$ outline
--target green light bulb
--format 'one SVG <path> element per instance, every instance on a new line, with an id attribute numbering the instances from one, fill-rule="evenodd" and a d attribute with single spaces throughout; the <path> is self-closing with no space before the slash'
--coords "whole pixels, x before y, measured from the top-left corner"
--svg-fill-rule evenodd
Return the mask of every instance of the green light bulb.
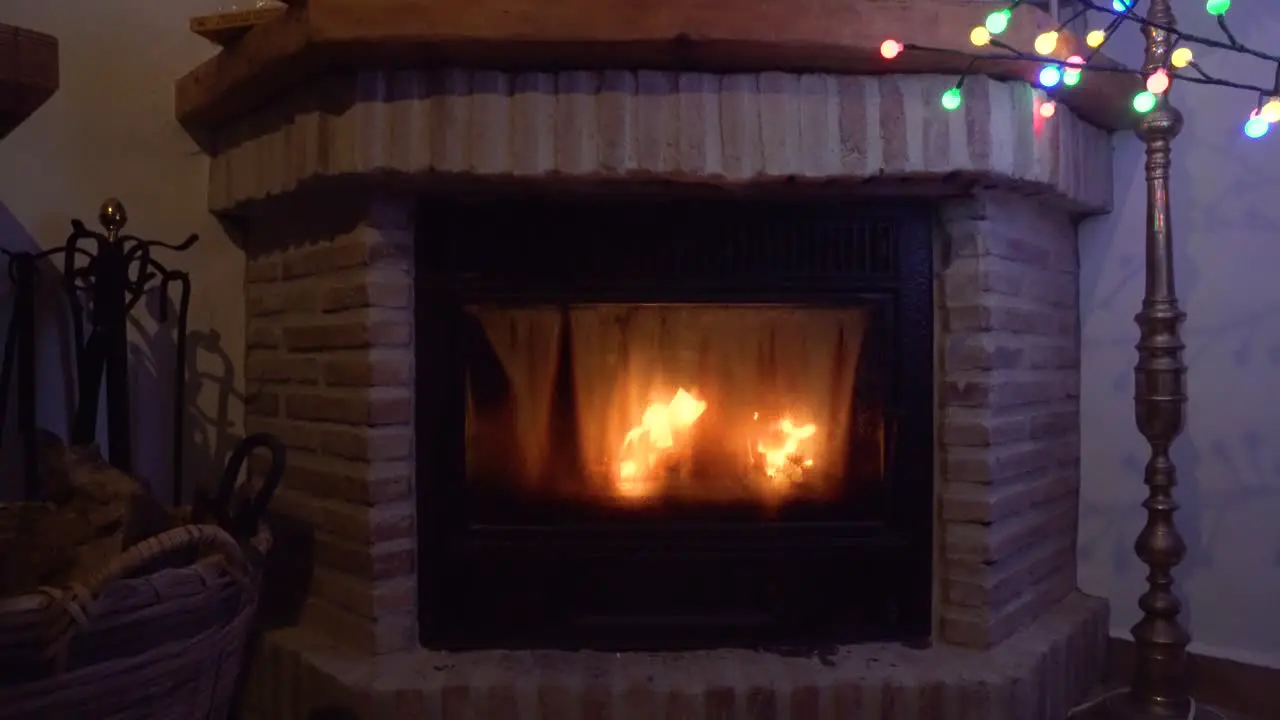
<path id="1" fill-rule="evenodd" d="M 1078 70 L 1067 69 L 1063 73 L 1062 81 L 1065 86 L 1076 86 L 1080 81 L 1082 76 L 1082 72 Z"/>
<path id="2" fill-rule="evenodd" d="M 1004 32 L 1008 27 L 1011 16 L 1011 12 L 1008 8 L 990 13 L 987 17 L 984 24 L 987 30 L 993 35 L 997 35 Z"/>
<path id="3" fill-rule="evenodd" d="M 1136 112 L 1144 114 L 1151 111 L 1156 106 L 1156 96 L 1152 93 L 1148 91 L 1142 91 L 1135 95 L 1132 103 L 1133 107 Z"/>
<path id="4" fill-rule="evenodd" d="M 1231 0 L 1207 0 L 1206 5 L 1207 12 L 1211 15 L 1220 16 L 1227 12 L 1231 5 Z"/>
<path id="5" fill-rule="evenodd" d="M 959 108 L 962 103 L 962 94 L 959 88 L 951 88 L 944 93 L 941 97 L 941 103 L 943 108 L 949 111 L 953 111 Z"/>

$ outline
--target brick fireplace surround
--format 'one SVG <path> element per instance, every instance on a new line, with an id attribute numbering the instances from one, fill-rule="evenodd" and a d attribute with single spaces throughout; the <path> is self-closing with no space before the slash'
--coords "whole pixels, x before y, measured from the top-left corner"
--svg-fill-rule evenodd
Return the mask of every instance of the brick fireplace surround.
<path id="1" fill-rule="evenodd" d="M 1075 217 L 1106 211 L 1112 196 L 1110 136 L 1063 106 L 1049 122 L 1034 117 L 1041 94 L 1022 82 L 970 77 L 963 111 L 947 114 L 935 101 L 955 75 L 863 75 L 846 73 L 594 71 L 504 72 L 496 70 L 358 69 L 295 83 L 270 102 L 221 126 L 210 172 L 210 209 L 246 218 L 248 432 L 275 432 L 291 447 L 290 470 L 274 505 L 279 515 L 313 532 L 309 556 L 283 558 L 305 566 L 310 578 L 295 626 L 271 631 L 253 659 L 247 698 L 250 717 L 292 718 L 335 707 L 370 718 L 792 718 L 948 718 L 1058 720 L 1101 678 L 1108 624 L 1107 604 L 1077 591 L 1075 546 L 1079 479 L 1079 346 Z M 533 651 L 448 653 L 418 647 L 416 620 L 412 311 L 415 199 L 439 189 L 492 181 L 567 187 L 738 188 L 788 181 L 824 192 L 936 197 L 937 488 L 934 643 L 928 650 L 876 644 L 844 647 L 822 659 L 733 650 L 662 654 Z"/>

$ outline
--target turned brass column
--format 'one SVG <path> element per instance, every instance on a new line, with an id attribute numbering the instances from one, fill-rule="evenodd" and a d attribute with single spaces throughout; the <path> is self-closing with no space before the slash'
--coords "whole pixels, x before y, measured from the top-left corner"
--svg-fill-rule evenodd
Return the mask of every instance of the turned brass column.
<path id="1" fill-rule="evenodd" d="M 1186 675 L 1186 649 L 1191 637 L 1179 622 L 1180 603 L 1173 591 L 1172 569 L 1183 560 L 1187 548 L 1174 523 L 1176 473 L 1168 451 L 1183 428 L 1186 396 L 1180 327 L 1186 315 L 1179 308 L 1175 290 L 1170 210 L 1169 181 L 1171 143 L 1183 127 L 1183 118 L 1165 93 L 1159 97 L 1155 108 L 1141 118 L 1136 133 L 1146 147 L 1145 171 L 1147 190 L 1145 265 L 1145 292 L 1141 309 L 1135 319 L 1140 331 L 1135 379 L 1135 406 L 1137 427 L 1150 445 L 1150 457 L 1144 472 L 1148 493 L 1143 505 L 1147 512 L 1146 524 L 1135 541 L 1136 554 L 1149 569 L 1147 589 L 1138 601 L 1144 616 L 1131 630 L 1136 650 L 1131 688 L 1121 704 L 1123 718 L 1187 718 L 1192 706 Z M 1151 0 L 1147 15 L 1144 75 L 1167 67 L 1174 40 L 1169 32 L 1152 26 L 1173 28 L 1176 22 L 1169 0 Z"/>

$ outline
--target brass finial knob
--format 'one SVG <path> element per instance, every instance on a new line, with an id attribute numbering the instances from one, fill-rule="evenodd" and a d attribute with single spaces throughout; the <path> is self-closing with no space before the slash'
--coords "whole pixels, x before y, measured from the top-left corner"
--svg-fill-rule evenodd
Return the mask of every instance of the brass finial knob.
<path id="1" fill-rule="evenodd" d="M 109 232 L 119 232 L 126 224 L 129 218 L 122 202 L 116 198 L 108 198 L 102 203 L 99 213 L 99 221 L 102 227 Z"/>
<path id="2" fill-rule="evenodd" d="M 1135 133 L 1143 142 L 1148 144 L 1159 141 L 1170 142 L 1183 130 L 1184 120 L 1182 113 L 1175 107 L 1170 104 L 1167 99 L 1162 99 L 1160 104 L 1153 110 L 1141 116 L 1135 129 Z"/>

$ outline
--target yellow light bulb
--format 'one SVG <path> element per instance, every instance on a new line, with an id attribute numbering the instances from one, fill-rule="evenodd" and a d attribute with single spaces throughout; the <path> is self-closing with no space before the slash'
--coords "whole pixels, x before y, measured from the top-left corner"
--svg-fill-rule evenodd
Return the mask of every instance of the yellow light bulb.
<path id="1" fill-rule="evenodd" d="M 1055 31 L 1050 31 L 1041 34 L 1035 39 L 1034 48 L 1039 55 L 1046 56 L 1053 52 L 1057 45 L 1059 34 Z"/>
<path id="2" fill-rule="evenodd" d="M 1100 47 L 1106 40 L 1106 33 L 1102 30 L 1093 30 L 1088 33 L 1086 37 L 1086 43 L 1089 47 L 1094 48 Z"/>
<path id="3" fill-rule="evenodd" d="M 1261 109 L 1260 116 L 1270 124 L 1280 123 L 1280 97 L 1271 97 L 1268 101 Z"/>
<path id="4" fill-rule="evenodd" d="M 1189 65 L 1194 59 L 1192 50 L 1187 47 L 1179 47 L 1172 52 L 1170 59 L 1171 64 L 1177 68 L 1183 68 Z"/>
<path id="5" fill-rule="evenodd" d="M 991 40 L 991 33 L 985 26 L 977 26 L 972 29 L 969 38 L 971 43 L 975 46 L 983 47 L 989 44 Z"/>

